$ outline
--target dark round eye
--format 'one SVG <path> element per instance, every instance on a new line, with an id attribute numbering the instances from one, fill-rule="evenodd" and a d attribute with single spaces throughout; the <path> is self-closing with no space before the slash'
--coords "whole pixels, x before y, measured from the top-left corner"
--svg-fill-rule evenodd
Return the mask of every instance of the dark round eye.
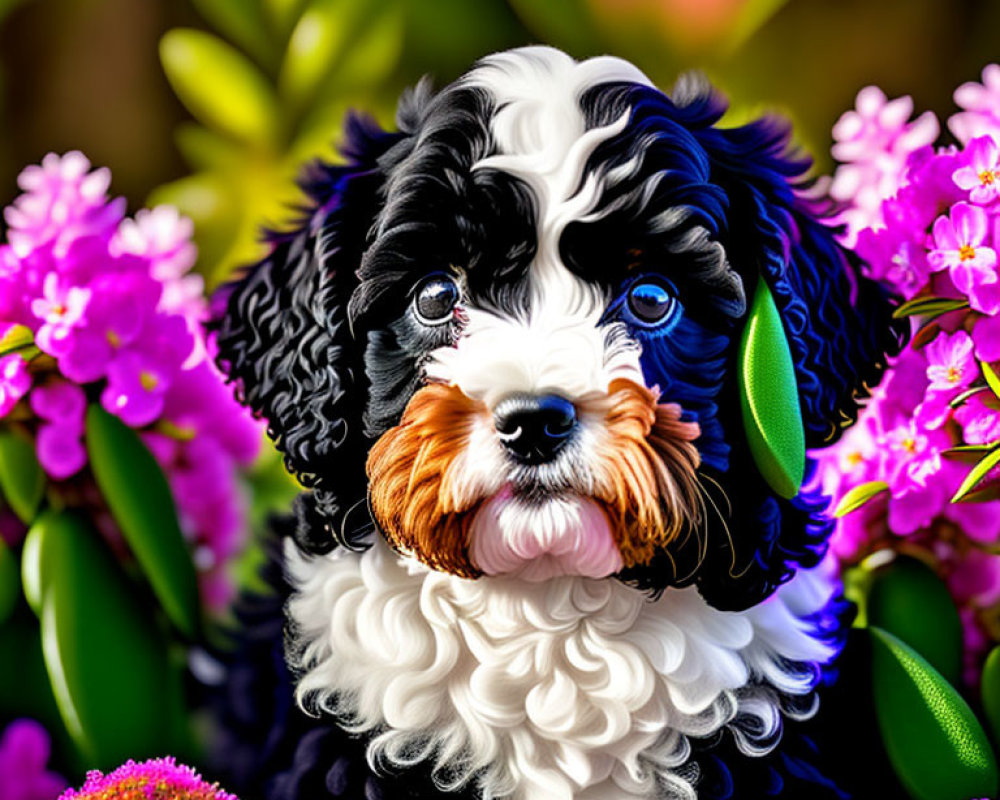
<path id="1" fill-rule="evenodd" d="M 641 322 L 652 324 L 660 322 L 668 316 L 674 307 L 674 299 L 666 287 L 660 283 L 652 281 L 639 281 L 630 288 L 628 294 L 628 305 L 633 315 Z"/>
<path id="2" fill-rule="evenodd" d="M 459 299 L 459 289 L 455 283 L 449 276 L 437 275 L 429 278 L 420 285 L 414 297 L 413 304 L 414 311 L 419 321 L 426 325 L 439 325 L 451 319 L 453 310 Z"/>

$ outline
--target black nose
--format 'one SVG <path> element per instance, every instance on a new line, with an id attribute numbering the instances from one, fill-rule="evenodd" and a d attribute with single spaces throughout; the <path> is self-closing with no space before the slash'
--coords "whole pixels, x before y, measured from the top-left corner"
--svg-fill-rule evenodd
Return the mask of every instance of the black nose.
<path id="1" fill-rule="evenodd" d="M 506 397 L 498 404 L 494 412 L 494 423 L 502 443 L 516 460 L 525 464 L 538 464 L 552 460 L 570 439 L 577 423 L 575 409 L 572 403 L 562 397 L 552 394 L 544 395 L 517 394 Z"/>

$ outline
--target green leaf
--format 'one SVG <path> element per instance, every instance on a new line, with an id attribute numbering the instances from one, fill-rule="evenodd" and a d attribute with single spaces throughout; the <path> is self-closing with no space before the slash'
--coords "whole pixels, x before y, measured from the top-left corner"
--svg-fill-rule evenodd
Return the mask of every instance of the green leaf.
<path id="1" fill-rule="evenodd" d="M 230 167 L 241 161 L 245 156 L 245 148 L 228 138 L 195 123 L 181 123 L 175 133 L 175 142 L 184 159 L 196 170 L 206 170 Z"/>
<path id="2" fill-rule="evenodd" d="M 961 680 L 963 645 L 963 629 L 955 604 L 947 588 L 933 570 L 915 558 L 898 556 L 889 564 L 875 571 L 868 595 L 866 606 L 869 623 L 893 634 L 917 651 L 952 685 L 958 685 Z"/>
<path id="3" fill-rule="evenodd" d="M 258 59 L 265 63 L 270 63 L 275 57 L 276 49 L 263 18 L 258 0 L 191 0 L 201 15 L 227 37 Z"/>
<path id="4" fill-rule="evenodd" d="M 981 677 L 981 695 L 984 714 L 991 731 L 995 743 L 1000 743 L 1000 645 L 992 649 L 985 660 Z"/>
<path id="5" fill-rule="evenodd" d="M 144 758 L 171 750 L 173 743 L 165 722 L 176 712 L 169 704 L 178 697 L 170 689 L 180 679 L 171 665 L 166 643 L 108 550 L 95 531 L 83 519 L 67 516 L 40 529 L 39 551 L 43 553 L 41 631 L 43 655 L 59 711 L 70 736 L 92 766 L 107 769 L 129 757 Z"/>
<path id="6" fill-rule="evenodd" d="M 268 147 L 275 144 L 278 114 L 277 102 L 267 80 L 254 65 L 227 43 L 209 33 L 191 29 L 174 29 L 165 34 L 160 43 L 160 57 L 167 77 L 176 94 L 193 115 L 210 127 L 255 145 Z"/>
<path id="7" fill-rule="evenodd" d="M 50 731 L 54 738 L 64 738 L 61 734 L 63 725 L 51 688 L 42 655 L 39 627 L 36 621 L 28 615 L 17 615 L 0 626 L 0 717 L 7 720 L 19 717 L 27 717 L 38 720 Z"/>
<path id="8" fill-rule="evenodd" d="M 958 502 L 974 488 L 1000 460 L 1000 446 L 994 449 L 974 466 L 951 499 L 951 502 Z"/>
<path id="9" fill-rule="evenodd" d="M 964 391 L 949 402 L 949 406 L 952 408 L 957 408 L 964 404 L 969 398 L 984 391 L 989 391 L 989 386 L 977 386 Z"/>
<path id="10" fill-rule="evenodd" d="M 198 593 L 193 563 L 180 529 L 170 489 L 158 464 L 135 431 L 97 405 L 90 405 L 86 419 L 86 446 L 95 478 L 118 525 L 170 620 L 186 635 L 193 636 L 198 628 Z"/>
<path id="11" fill-rule="evenodd" d="M 34 336 L 31 330 L 25 326 L 16 324 L 7 329 L 7 330 L 0 339 L 0 357 L 29 348 L 34 344 Z"/>
<path id="12" fill-rule="evenodd" d="M 888 491 L 888 484 L 882 481 L 871 481 L 857 486 L 848 491 L 841 499 L 833 512 L 833 516 L 839 518 L 855 510 L 868 502 L 876 496 L 883 492 Z"/>
<path id="13" fill-rule="evenodd" d="M 45 484 L 45 476 L 36 456 L 34 446 L 30 439 L 18 432 L 12 431 L 0 432 L 0 494 L 15 513 L 24 523 L 30 524 L 35 516 L 44 494 Z"/>
<path id="14" fill-rule="evenodd" d="M 0 626 L 9 618 L 17 604 L 20 593 L 20 584 L 18 564 L 13 554 L 2 538 L 0 538 Z"/>
<path id="15" fill-rule="evenodd" d="M 48 509 L 40 514 L 30 528 L 24 542 L 21 561 L 21 576 L 25 598 L 37 617 L 42 615 L 43 587 L 51 583 L 52 576 L 60 570 L 67 551 L 61 547 L 61 542 L 75 533 L 79 528 L 80 522 L 78 518 L 72 515 Z"/>
<path id="16" fill-rule="evenodd" d="M 994 449 L 995 445 L 958 445 L 940 452 L 945 457 L 957 461 L 970 464 L 975 464 L 979 462 L 984 455 Z"/>
<path id="17" fill-rule="evenodd" d="M 986 735 L 969 706 L 952 686 L 915 650 L 892 634 L 877 627 L 870 627 L 873 654 L 872 677 L 876 716 L 889 759 L 902 783 L 915 800 L 967 800 L 971 798 L 994 797 L 997 789 L 997 765 Z"/>
<path id="18" fill-rule="evenodd" d="M 988 362 L 980 361 L 979 363 L 984 377 L 989 387 L 997 398 L 1000 398 L 1000 379 Z"/>
<path id="19" fill-rule="evenodd" d="M 284 38 L 292 28 L 302 12 L 306 0 L 262 0 L 263 9 L 272 26 L 276 29 L 279 38 Z"/>
<path id="20" fill-rule="evenodd" d="M 319 87 L 356 46 L 384 9 L 387 0 L 312 0 L 302 14 L 292 31 L 279 77 L 279 91 L 298 106 L 307 104 Z"/>
<path id="21" fill-rule="evenodd" d="M 740 373 L 739 385 L 743 423 L 750 449 L 758 467 L 770 486 L 782 497 L 791 498 L 797 494 L 803 480 L 805 464 L 805 438 L 794 368 L 787 338 L 771 293 L 764 280 L 759 279 L 753 302 L 743 334 L 738 364 Z"/>
<path id="22" fill-rule="evenodd" d="M 933 296 L 917 298 L 902 304 L 893 311 L 893 318 L 900 318 L 912 316 L 920 316 L 932 319 L 951 311 L 968 308 L 970 303 L 966 300 Z"/>

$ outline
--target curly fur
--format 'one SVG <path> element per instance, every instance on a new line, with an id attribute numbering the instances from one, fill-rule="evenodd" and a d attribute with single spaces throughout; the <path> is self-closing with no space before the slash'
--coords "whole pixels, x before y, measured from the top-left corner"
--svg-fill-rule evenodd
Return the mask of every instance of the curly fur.
<path id="1" fill-rule="evenodd" d="M 815 707 L 809 695 L 836 648 L 823 631 L 832 584 L 806 571 L 768 601 L 741 616 L 713 610 L 693 588 L 672 591 L 657 602 L 618 582 L 568 576 L 541 583 L 501 577 L 469 581 L 422 567 L 376 542 L 364 553 L 337 552 L 310 560 L 289 550 L 288 561 L 295 592 L 288 608 L 293 629 L 293 664 L 303 671 L 296 692 L 305 706 L 334 714 L 350 731 L 374 734 L 367 749 L 371 762 L 393 770 L 429 761 L 443 791 L 475 782 L 484 800 L 501 797 L 624 800 L 650 797 L 695 800 L 692 780 L 680 769 L 690 756 L 689 737 L 706 737 L 728 727 L 744 754 L 767 753 L 777 743 L 782 715 L 808 716 Z"/>
<path id="2" fill-rule="evenodd" d="M 401 102 L 394 134 L 358 117 L 349 122 L 344 165 L 313 165 L 303 183 L 313 201 L 296 231 L 273 235 L 273 252 L 226 288 L 218 322 L 219 359 L 309 491 L 299 502 L 295 540 L 304 552 L 294 608 L 300 664 L 309 670 L 300 687 L 373 740 L 371 751 L 399 767 L 433 762 L 437 781 L 502 797 L 536 789 L 580 797 L 612 789 L 623 797 L 689 796 L 697 777 L 687 750 L 730 730 L 746 753 L 776 736 L 787 697 L 806 697 L 831 650 L 825 628 L 802 623 L 823 604 L 784 617 L 790 638 L 769 639 L 773 615 L 796 597 L 791 577 L 820 563 L 831 527 L 819 490 L 778 498 L 757 470 L 742 430 L 735 362 L 749 288 L 762 278 L 772 290 L 789 340 L 809 448 L 834 440 L 903 336 L 881 289 L 865 279 L 800 195 L 808 163 L 788 150 L 787 126 L 769 119 L 730 129 L 715 127 L 725 108 L 719 97 L 684 82 L 670 99 L 632 66 L 611 57 L 578 63 L 550 48 L 528 48 L 485 58 L 462 79 L 436 93 L 424 81 Z M 514 464 L 498 442 L 489 413 L 511 391 L 559 394 L 581 414 L 578 435 L 559 458 L 537 467 Z M 661 687 L 639 701 L 627 695 L 637 685 L 612 681 L 618 710 L 607 717 L 584 672 L 569 677 L 556 649 L 575 648 L 608 677 L 624 662 L 646 664 L 627 676 Z M 653 650 L 693 637 L 706 645 L 686 668 L 712 675 L 713 658 L 726 668 L 697 710 L 683 702 L 688 673 L 665 669 Z M 506 730 L 469 688 L 481 656 L 516 695 L 519 723 Z M 417 312 L 414 299 L 430 275 L 451 280 L 460 299 L 452 314 L 431 324 Z M 669 312 L 652 323 L 636 316 L 627 297 L 641 281 L 656 281 L 669 296 Z M 623 625 L 599 653 L 556 624 L 566 612 L 578 628 Z M 385 705 L 357 680 L 370 647 L 382 648 Z M 502 619 L 515 600 L 496 587 L 515 587 L 525 612 L 508 641 Z M 591 722 L 612 718 L 626 727 L 587 745 Z M 516 641 L 536 653 L 533 665 L 501 659 Z M 606 409 L 624 385 L 635 386 L 619 418 Z M 583 609 L 567 599 L 592 588 L 606 600 Z M 756 631 L 746 647 L 729 637 L 729 623 Z M 574 732 L 573 746 L 560 744 L 555 732 L 565 722 Z M 413 558 L 398 562 L 385 548 L 386 541 Z M 416 679 L 411 700 L 398 688 Z M 641 645 L 630 637 L 649 623 Z"/>

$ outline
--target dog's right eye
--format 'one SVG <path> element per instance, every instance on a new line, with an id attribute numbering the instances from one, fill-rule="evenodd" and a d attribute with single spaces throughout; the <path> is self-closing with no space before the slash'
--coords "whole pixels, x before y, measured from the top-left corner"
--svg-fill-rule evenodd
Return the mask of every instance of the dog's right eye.
<path id="1" fill-rule="evenodd" d="M 413 300 L 414 313 L 420 322 L 426 325 L 439 325 L 448 321 L 453 317 L 453 312 L 460 295 L 458 287 L 450 277 L 443 275 L 436 275 L 427 279 L 418 287 Z"/>

